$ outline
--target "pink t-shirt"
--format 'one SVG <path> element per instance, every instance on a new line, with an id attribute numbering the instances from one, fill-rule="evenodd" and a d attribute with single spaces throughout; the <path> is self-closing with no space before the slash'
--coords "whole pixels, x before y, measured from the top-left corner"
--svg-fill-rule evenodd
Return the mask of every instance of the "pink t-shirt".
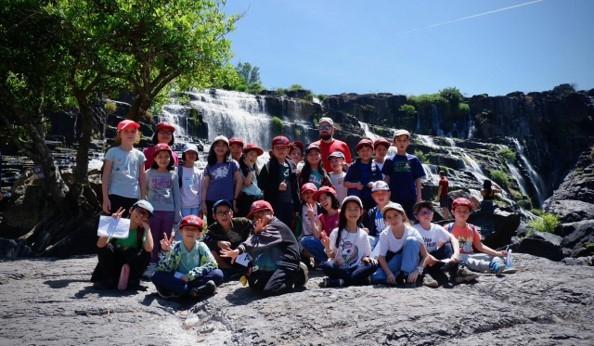
<path id="1" fill-rule="evenodd" d="M 319 219 L 322 224 L 322 230 L 329 236 L 331 233 L 333 229 L 338 227 L 339 216 L 339 212 L 333 215 L 323 214 L 322 214 L 318 216 Z"/>

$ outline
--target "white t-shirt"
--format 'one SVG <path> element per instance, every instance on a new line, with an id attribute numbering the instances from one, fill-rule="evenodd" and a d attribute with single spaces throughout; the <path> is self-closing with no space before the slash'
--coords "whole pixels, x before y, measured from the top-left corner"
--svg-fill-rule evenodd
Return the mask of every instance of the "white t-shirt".
<path id="1" fill-rule="evenodd" d="M 329 176 L 332 184 L 334 188 L 337 193 L 337 198 L 340 204 L 341 203 L 347 195 L 347 189 L 344 185 L 344 181 L 346 176 L 346 172 L 336 173 L 332 172 L 329 172 Z"/>
<path id="2" fill-rule="evenodd" d="M 181 197 L 182 201 L 182 208 L 200 208 L 200 193 L 203 174 L 201 170 L 197 167 L 189 167 L 181 166 L 180 168 L 183 170 L 182 177 Z"/>
<path id="3" fill-rule="evenodd" d="M 315 220 L 316 220 L 318 215 L 318 211 L 317 204 L 314 206 L 313 211 L 314 218 L 311 221 L 307 216 L 308 206 L 304 204 L 301 209 L 302 229 L 302 236 L 310 236 L 312 235 L 314 230 Z"/>
<path id="4" fill-rule="evenodd" d="M 339 246 L 336 248 L 336 240 L 338 233 L 338 228 L 335 228 L 331 233 L 329 237 L 330 243 L 330 249 L 334 251 L 335 257 L 333 260 L 336 264 L 343 268 L 351 268 L 361 264 L 362 258 L 371 256 L 371 249 L 367 233 L 359 227 L 356 233 L 349 232 L 345 229 L 341 230 Z"/>
<path id="5" fill-rule="evenodd" d="M 423 239 L 428 252 L 432 252 L 437 250 L 443 245 L 450 240 L 450 236 L 448 232 L 441 226 L 436 224 L 431 223 L 430 230 L 427 230 L 422 227 L 420 223 L 414 225 L 415 229 L 419 232 Z"/>
<path id="6" fill-rule="evenodd" d="M 402 237 L 397 239 L 394 235 L 389 225 L 380 233 L 379 240 L 377 246 L 379 247 L 378 256 L 386 257 L 388 251 L 395 253 L 399 252 L 402 249 L 407 238 L 412 237 L 416 238 L 420 242 L 418 243 L 423 243 L 423 239 L 416 229 L 409 226 L 405 226 L 405 230 Z"/>

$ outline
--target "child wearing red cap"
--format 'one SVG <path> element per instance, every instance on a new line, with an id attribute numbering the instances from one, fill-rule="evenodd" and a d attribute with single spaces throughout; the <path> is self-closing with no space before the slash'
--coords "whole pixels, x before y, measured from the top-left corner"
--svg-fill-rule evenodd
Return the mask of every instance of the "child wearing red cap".
<path id="1" fill-rule="evenodd" d="M 233 137 L 229 139 L 229 142 L 230 152 L 232 159 L 233 159 L 239 162 L 241 157 L 243 154 L 244 143 L 243 142 L 240 138 L 236 137 Z"/>
<path id="2" fill-rule="evenodd" d="M 503 259 L 507 254 L 506 250 L 498 251 L 494 250 L 483 244 L 480 234 L 475 226 L 467 223 L 467 221 L 474 207 L 471 201 L 465 198 L 458 198 L 453 201 L 452 208 L 452 212 L 454 216 L 454 222 L 447 225 L 446 228 L 459 242 L 460 254 L 460 263 L 472 271 L 483 272 L 491 272 L 498 275 L 503 273 L 505 269 L 505 265 Z M 479 252 L 475 254 L 474 250 Z"/>
<path id="3" fill-rule="evenodd" d="M 320 204 L 321 208 L 321 214 L 316 217 L 315 226 L 311 235 L 303 236 L 300 241 L 303 248 L 313 256 L 315 260 L 315 265 L 319 265 L 329 259 L 324 251 L 324 246 L 322 243 L 323 236 L 329 236 L 332 230 L 338 226 L 340 209 L 339 211 L 340 204 L 336 196 L 336 192 L 333 188 L 324 186 L 319 189 L 313 196 L 314 200 Z"/>
<path id="4" fill-rule="evenodd" d="M 164 143 L 170 146 L 174 145 L 174 137 L 175 127 L 167 122 L 162 122 L 156 125 L 156 129 L 152 139 L 153 145 L 144 149 L 144 153 L 146 160 L 145 165 L 145 169 L 148 169 L 152 166 L 154 153 L 154 146 L 160 143 Z M 172 152 L 174 166 L 178 166 L 179 162 L 178 155 L 174 152 Z"/>
<path id="5" fill-rule="evenodd" d="M 173 158 L 171 149 L 166 143 L 160 143 L 154 146 L 153 155 L 153 163 L 150 169 L 146 171 L 147 179 L 147 190 L 144 194 L 154 207 L 155 211 L 150 223 L 153 237 L 157 243 L 153 250 L 151 258 L 151 264 L 145 276 L 150 277 L 158 261 L 159 245 L 160 240 L 166 235 L 172 235 L 174 225 L 180 222 L 182 205 L 180 188 L 178 178 L 173 165 Z"/>
<path id="6" fill-rule="evenodd" d="M 300 206 L 298 194 L 299 187 L 297 181 L 294 164 L 288 158 L 290 146 L 290 142 L 288 138 L 284 136 L 275 136 L 272 141 L 272 149 L 269 161 L 263 166 L 258 179 L 258 184 L 263 191 L 264 200 L 270 202 L 274 209 L 275 215 L 279 219 L 289 227 L 294 227 L 293 223 Z"/>
<path id="7" fill-rule="evenodd" d="M 378 167 L 380 171 L 384 168 L 383 167 L 390 145 L 389 141 L 384 138 L 378 138 L 373 142 L 374 158 L 374 164 Z"/>
<path id="8" fill-rule="evenodd" d="M 217 263 L 206 244 L 199 241 L 204 225 L 203 220 L 194 214 L 184 217 L 180 225 L 180 230 L 183 236 L 182 241 L 174 242 L 172 238 L 165 235 L 161 242 L 161 254 L 157 270 L 151 279 L 155 285 L 159 294 L 165 298 L 171 298 L 185 296 L 202 299 L 214 294 L 216 290 L 216 286 L 221 284 L 223 280 L 223 272 L 218 268 Z"/>
<path id="9" fill-rule="evenodd" d="M 146 179 L 144 167 L 145 158 L 141 151 L 134 148 L 134 144 L 138 143 L 140 139 L 139 124 L 131 120 L 123 120 L 118 123 L 116 142 L 117 146 L 112 147 L 106 152 L 104 160 L 102 179 L 102 209 L 105 214 L 110 214 L 122 208 L 124 209 L 123 217 L 127 217 L 128 211 L 135 202 L 141 198 L 141 194 L 146 184 Z"/>
<path id="10" fill-rule="evenodd" d="M 235 249 L 221 249 L 221 256 L 231 258 L 232 262 L 242 253 L 248 253 L 252 259 L 248 275 L 249 287 L 265 296 L 277 295 L 288 292 L 295 288 L 304 286 L 308 279 L 308 270 L 306 265 L 300 261 L 300 246 L 293 233 L 285 224 L 275 217 L 273 209 L 270 203 L 260 199 L 252 204 L 248 218 L 252 219 L 254 229 L 252 235 Z"/>

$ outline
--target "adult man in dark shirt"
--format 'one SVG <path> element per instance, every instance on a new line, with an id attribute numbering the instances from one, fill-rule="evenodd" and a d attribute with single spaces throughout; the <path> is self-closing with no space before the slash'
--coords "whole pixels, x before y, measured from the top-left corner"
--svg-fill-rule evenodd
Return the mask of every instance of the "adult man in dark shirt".
<path id="1" fill-rule="evenodd" d="M 292 231 L 274 215 L 273 209 L 269 202 L 260 200 L 253 203 L 248 216 L 253 222 L 253 234 L 248 239 L 233 250 L 221 249 L 221 256 L 231 258 L 232 263 L 241 253 L 248 253 L 252 260 L 248 280 L 250 288 L 266 296 L 282 294 L 298 287 L 304 286 L 308 279 L 308 273 L 307 266 L 300 261 L 300 246 Z"/>

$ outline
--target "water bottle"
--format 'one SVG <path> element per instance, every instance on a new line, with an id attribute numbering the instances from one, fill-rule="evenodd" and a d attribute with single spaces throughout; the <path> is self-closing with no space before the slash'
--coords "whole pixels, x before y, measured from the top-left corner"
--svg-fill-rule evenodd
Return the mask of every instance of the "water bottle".
<path id="1" fill-rule="evenodd" d="M 510 248 L 508 251 L 507 249 L 507 254 L 505 262 L 506 267 L 512 267 L 512 251 Z"/>

